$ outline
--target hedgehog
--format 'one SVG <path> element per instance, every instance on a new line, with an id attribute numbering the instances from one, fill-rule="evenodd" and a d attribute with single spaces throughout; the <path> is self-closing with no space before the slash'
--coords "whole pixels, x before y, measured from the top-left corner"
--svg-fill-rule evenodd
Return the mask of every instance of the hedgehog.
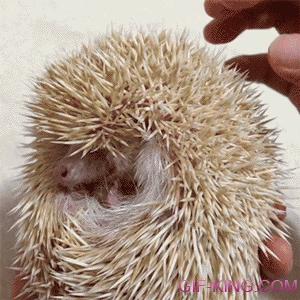
<path id="1" fill-rule="evenodd" d="M 33 139 L 29 145 L 31 152 L 23 168 L 22 197 L 14 211 L 18 214 L 17 229 L 17 257 L 15 263 L 26 282 L 23 294 L 33 295 L 40 299 L 182 299 L 190 297 L 205 299 L 253 299 L 256 294 L 232 290 L 227 294 L 213 293 L 208 289 L 203 289 L 194 295 L 181 292 L 180 282 L 228 280 L 260 281 L 258 249 L 274 255 L 264 242 L 274 232 L 283 238 L 287 236 L 285 224 L 279 219 L 275 206 L 283 205 L 283 196 L 278 187 L 283 177 L 281 148 L 277 142 L 278 130 L 270 128 L 265 106 L 256 87 L 246 81 L 245 75 L 225 65 L 220 53 L 214 53 L 184 31 L 162 30 L 142 30 L 133 31 L 113 30 L 85 45 L 79 50 L 47 66 L 45 72 L 35 80 L 32 98 L 27 104 L 31 123 L 29 132 Z"/>

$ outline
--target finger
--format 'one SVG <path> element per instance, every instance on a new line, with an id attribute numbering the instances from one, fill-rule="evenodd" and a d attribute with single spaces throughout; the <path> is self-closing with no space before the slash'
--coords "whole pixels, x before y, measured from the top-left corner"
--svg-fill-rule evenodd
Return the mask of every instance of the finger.
<path id="1" fill-rule="evenodd" d="M 269 62 L 268 55 L 266 54 L 256 54 L 258 55 L 242 56 L 233 58 L 226 62 L 226 64 L 237 67 L 240 72 L 247 72 L 247 80 L 253 81 L 265 84 L 271 88 L 284 95 L 288 97 L 300 111 L 300 89 L 292 83 L 284 79 L 274 71 Z"/>
<path id="2" fill-rule="evenodd" d="M 242 0 L 244 1 L 238 0 L 228 0 L 222 1 L 224 0 L 220 1 L 218 2 L 220 2 L 228 9 L 235 11 L 239 11 L 244 9 L 248 9 L 253 7 L 257 5 L 258 3 L 262 3 L 266 1 L 267 0 Z"/>
<path id="3" fill-rule="evenodd" d="M 245 23 L 244 20 L 240 20 L 235 17 L 230 17 L 225 20 L 219 20 L 217 19 L 212 21 L 207 25 L 205 26 L 204 31 L 204 36 L 207 41 L 214 44 L 227 43 L 235 39 L 240 33 L 246 29 Z"/>
<path id="4" fill-rule="evenodd" d="M 215 18 L 224 18 L 224 17 L 241 10 L 246 9 L 253 7 L 259 3 L 260 3 L 266 0 L 246 0 L 242 1 L 238 0 L 229 0 L 231 1 L 225 0 L 206 0 L 204 4 L 204 7 L 208 15 Z"/>
<path id="5" fill-rule="evenodd" d="M 290 83 L 283 80 L 280 76 L 275 73 L 269 64 L 267 54 L 259 54 L 255 55 L 245 56 L 247 55 L 236 57 L 231 59 L 226 62 L 227 65 L 231 65 L 237 67 L 240 72 L 247 72 L 247 78 L 248 80 L 266 84 L 273 89 L 287 96 L 289 92 L 290 88 Z"/>
<path id="6" fill-rule="evenodd" d="M 290 34 L 288 35 L 282 35 L 277 38 L 271 45 L 269 49 L 269 53 L 268 58 L 270 64 L 273 70 L 281 77 L 292 84 L 289 93 L 289 97 L 298 109 L 300 112 L 300 50 L 300 34 Z"/>
<path id="7" fill-rule="evenodd" d="M 299 112 L 300 114 L 300 87 L 294 86 L 293 86 L 290 91 L 290 95 L 289 97 L 293 104 L 295 105 Z"/>
<path id="8" fill-rule="evenodd" d="M 246 29 L 265 29 L 275 27 L 280 32 L 286 32 L 291 33 L 300 31 L 300 3 L 296 6 L 293 1 L 284 2 L 280 1 L 276 2 L 262 2 L 252 8 L 243 10 L 238 13 L 231 11 L 226 8 L 219 10 L 215 19 L 204 28 L 204 35 L 207 40 L 212 43 L 225 43 L 229 42 L 235 38 Z M 205 8 L 212 15 L 213 10 L 211 8 Z"/>
<path id="9" fill-rule="evenodd" d="M 273 27 L 278 21 L 277 11 L 265 11 L 263 10 L 258 12 L 244 11 L 238 14 L 231 15 L 226 18 L 216 19 L 210 22 L 204 29 L 204 35 L 207 40 L 212 43 L 226 43 L 231 41 L 234 39 L 246 29 L 265 29 Z"/>
<path id="10" fill-rule="evenodd" d="M 299 87 L 300 87 L 300 34 L 285 34 L 280 36 L 273 42 L 269 48 L 269 62 L 271 66 L 276 73 L 283 78 Z"/>
<path id="11" fill-rule="evenodd" d="M 291 245 L 285 240 L 278 236 L 273 235 L 270 239 L 265 242 L 265 244 L 279 259 L 279 260 L 270 254 L 265 254 L 259 249 L 259 258 L 261 263 L 261 267 L 262 273 L 268 277 L 268 278 L 273 279 L 287 276 L 291 272 L 293 265 L 293 253 Z"/>
<path id="12" fill-rule="evenodd" d="M 12 289 L 13 300 L 26 300 L 23 298 L 18 297 L 18 296 L 22 291 L 24 287 L 25 283 L 19 276 L 16 276 L 16 277 L 13 284 Z"/>
<path id="13" fill-rule="evenodd" d="M 220 1 L 216 0 L 206 0 L 204 3 L 204 8 L 207 14 L 212 17 L 215 18 L 225 19 L 226 18 L 236 13 L 224 7 Z"/>
<path id="14" fill-rule="evenodd" d="M 300 33 L 300 1 L 298 0 L 287 0 L 282 2 L 282 5 L 279 5 L 278 8 L 274 7 L 278 10 L 277 22 L 275 23 L 275 27 L 279 33 L 283 34 L 284 33 Z"/>

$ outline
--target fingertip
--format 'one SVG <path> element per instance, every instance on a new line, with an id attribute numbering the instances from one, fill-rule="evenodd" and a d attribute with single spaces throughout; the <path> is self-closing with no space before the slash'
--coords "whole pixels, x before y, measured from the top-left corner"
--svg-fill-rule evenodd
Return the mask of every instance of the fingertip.
<path id="1" fill-rule="evenodd" d="M 226 61 L 225 64 L 226 66 L 230 66 L 232 68 L 237 68 L 241 71 L 243 71 L 247 70 L 249 65 L 250 61 L 246 55 L 242 55 L 240 56 L 234 57 Z"/>
<path id="2" fill-rule="evenodd" d="M 252 80 L 251 72 L 250 67 L 250 61 L 247 56 L 236 56 L 238 57 L 234 57 L 226 61 L 224 65 L 228 67 L 229 69 L 233 69 L 242 74 L 247 74 L 246 76 L 247 80 Z"/>
<path id="3" fill-rule="evenodd" d="M 23 284 L 22 283 L 19 279 L 20 278 L 16 277 L 12 285 L 12 299 L 14 299 L 12 300 L 19 299 L 17 298 L 20 293 L 22 288 L 23 288 Z"/>
<path id="4" fill-rule="evenodd" d="M 235 57 L 231 59 L 226 62 L 226 65 L 231 65 L 232 68 L 236 68 L 237 71 L 241 73 L 247 73 L 246 79 L 249 81 L 264 82 L 267 80 L 266 76 L 268 73 L 268 68 L 267 55 L 263 53 L 262 54 L 250 55 L 243 55 Z"/>
<path id="5" fill-rule="evenodd" d="M 23 291 L 26 283 L 26 281 L 24 281 L 20 275 L 21 274 L 17 274 L 15 277 L 15 278 L 12 285 L 12 299 L 15 300 L 23 300 L 28 299 L 25 297 L 21 297 L 20 299 L 20 295 Z"/>
<path id="6" fill-rule="evenodd" d="M 215 28 L 216 21 L 212 21 L 204 27 L 203 33 L 205 40 L 209 42 L 209 43 L 216 44 L 215 37 L 214 26 Z"/>
<path id="7" fill-rule="evenodd" d="M 235 27 L 232 27 L 232 22 L 229 17 L 229 19 L 223 20 L 215 20 L 211 21 L 208 25 L 206 25 L 203 32 L 204 34 L 205 39 L 209 42 L 213 44 L 221 44 L 230 42 L 236 38 L 242 31 L 241 26 L 238 25 L 240 24 L 235 24 Z"/>
<path id="8" fill-rule="evenodd" d="M 270 64 L 276 73 L 281 76 L 285 79 L 291 82 L 299 81 L 300 77 L 300 51 L 299 53 L 300 45 L 300 34 L 282 34 L 274 40 L 271 44 L 269 48 L 268 55 L 268 59 Z"/>
<path id="9" fill-rule="evenodd" d="M 293 265 L 293 253 L 292 248 L 289 242 L 278 236 L 274 235 L 270 240 L 265 241 L 265 245 L 279 258 L 279 260 L 270 254 L 266 255 L 260 249 L 259 256 L 261 263 L 261 270 L 268 278 L 273 279 L 282 277 L 286 276 L 291 272 Z"/>
<path id="10" fill-rule="evenodd" d="M 272 62 L 285 65 L 285 67 L 294 67 L 296 62 L 297 67 L 300 67 L 300 54 L 299 50 L 300 46 L 300 34 L 281 34 L 273 41 L 269 47 L 269 54 L 272 61 Z"/>

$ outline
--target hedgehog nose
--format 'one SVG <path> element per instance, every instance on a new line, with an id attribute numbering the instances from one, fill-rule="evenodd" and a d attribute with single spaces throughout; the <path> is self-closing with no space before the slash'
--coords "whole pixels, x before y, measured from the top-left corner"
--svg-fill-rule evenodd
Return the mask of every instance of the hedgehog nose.
<path id="1" fill-rule="evenodd" d="M 68 169 L 67 168 L 63 166 L 61 170 L 60 169 L 60 174 L 61 178 L 66 178 L 68 174 Z"/>
<path id="2" fill-rule="evenodd" d="M 67 163 L 61 162 L 56 168 L 54 175 L 57 178 L 55 178 L 58 183 L 59 184 L 66 187 L 72 187 L 69 185 L 72 185 L 72 173 Z"/>
<path id="3" fill-rule="evenodd" d="M 57 180 L 62 183 L 67 181 L 69 173 L 69 171 L 66 165 L 62 164 L 59 166 L 58 167 L 56 171 Z"/>

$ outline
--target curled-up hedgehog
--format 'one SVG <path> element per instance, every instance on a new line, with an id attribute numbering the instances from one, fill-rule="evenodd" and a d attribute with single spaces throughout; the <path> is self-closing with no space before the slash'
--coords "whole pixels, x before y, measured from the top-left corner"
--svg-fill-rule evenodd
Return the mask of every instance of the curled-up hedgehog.
<path id="1" fill-rule="evenodd" d="M 181 299 L 186 297 L 178 288 L 181 281 L 251 280 L 260 281 L 258 249 L 273 255 L 263 241 L 274 232 L 285 238 L 285 226 L 279 218 L 275 207 L 284 203 L 278 185 L 283 176 L 280 149 L 276 141 L 277 131 L 269 128 L 264 108 L 255 89 L 245 81 L 244 75 L 225 66 L 219 56 L 209 52 L 185 34 L 175 34 L 163 30 L 159 32 L 140 31 L 133 33 L 114 31 L 83 47 L 79 52 L 49 66 L 44 74 L 36 80 L 33 99 L 28 105 L 32 122 L 31 133 L 35 140 L 29 145 L 33 150 L 28 162 L 24 167 L 24 192 L 16 210 L 19 214 L 17 241 L 18 253 L 17 264 L 23 277 L 28 281 L 23 292 L 34 295 L 39 299 Z M 251 299 L 256 293 L 212 293 L 206 288 L 196 295 L 202 299 Z"/>

